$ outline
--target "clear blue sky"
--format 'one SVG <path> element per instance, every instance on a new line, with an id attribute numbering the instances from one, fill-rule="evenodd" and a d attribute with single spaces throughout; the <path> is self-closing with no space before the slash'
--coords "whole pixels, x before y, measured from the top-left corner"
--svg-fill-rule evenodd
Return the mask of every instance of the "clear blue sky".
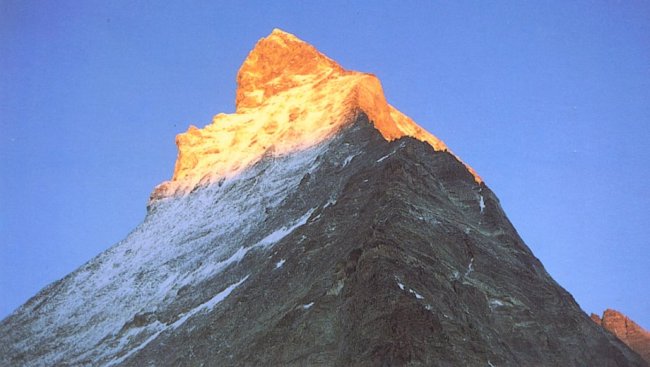
<path id="1" fill-rule="evenodd" d="M 309 42 L 346 67 L 379 75 L 390 102 L 439 137 L 480 173 L 495 192 L 518 231 L 553 276 L 588 313 L 615 307 L 650 329 L 650 3 L 644 1 L 526 2 L 432 2 L 384 1 L 368 7 L 350 1 L 290 2 L 274 5 L 267 1 L 144 2 L 140 1 L 0 1 L 0 290 L 0 318 L 5 316 L 44 286 L 65 275 L 122 238 L 143 219 L 151 188 L 171 176 L 176 154 L 174 136 L 192 124 L 203 126 L 217 113 L 234 111 L 236 70 L 256 41 L 277 26 Z"/>

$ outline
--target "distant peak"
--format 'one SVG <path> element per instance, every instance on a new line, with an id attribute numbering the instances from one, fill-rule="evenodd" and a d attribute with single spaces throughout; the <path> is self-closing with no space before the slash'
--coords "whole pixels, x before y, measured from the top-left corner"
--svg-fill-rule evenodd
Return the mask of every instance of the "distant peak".
<path id="1" fill-rule="evenodd" d="M 602 318 L 595 314 L 591 315 L 592 320 L 613 334 L 644 358 L 650 364 L 650 332 L 649 332 L 621 312 L 612 309 L 608 309 L 603 312 Z"/>
<path id="2" fill-rule="evenodd" d="M 312 46 L 291 34 L 275 28 L 270 35 L 258 41 L 243 63 L 237 75 L 236 110 L 234 114 L 219 114 L 214 117 L 212 123 L 201 129 L 191 126 L 188 131 L 177 136 L 178 155 L 172 180 L 159 185 L 152 195 L 152 200 L 189 192 L 196 187 L 235 175 L 259 161 L 266 154 L 282 155 L 300 151 L 316 145 L 331 137 L 352 121 L 357 111 L 362 110 L 386 140 L 390 141 L 407 136 L 429 143 L 435 150 L 448 151 L 446 145 L 439 139 L 422 128 L 387 102 L 380 81 L 372 74 L 346 70 Z M 478 182 L 482 180 L 468 165 L 468 169 Z"/>

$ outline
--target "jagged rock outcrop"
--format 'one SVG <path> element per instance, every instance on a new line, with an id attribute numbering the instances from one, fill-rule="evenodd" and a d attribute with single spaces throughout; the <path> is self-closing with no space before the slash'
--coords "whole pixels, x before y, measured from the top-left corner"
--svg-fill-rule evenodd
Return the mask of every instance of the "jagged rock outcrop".
<path id="1" fill-rule="evenodd" d="M 650 333 L 625 315 L 615 310 L 609 309 L 604 311 L 602 318 L 595 314 L 591 314 L 592 320 L 616 336 L 642 357 L 646 362 L 650 363 Z"/>
<path id="2" fill-rule="evenodd" d="M 305 43 L 279 30 L 258 43 L 240 71 L 236 114 L 218 116 L 204 129 L 193 128 L 178 137 L 179 155 L 173 179 L 155 189 L 145 220 L 122 241 L 42 291 L 0 323 L 0 366 L 592 366 L 645 366 L 644 361 L 621 341 L 592 322 L 571 297 L 547 273 L 507 219 L 494 193 L 437 139 L 386 103 L 375 76 L 346 71 Z"/>
<path id="3" fill-rule="evenodd" d="M 436 150 L 450 151 L 442 141 L 422 128 L 387 102 L 379 80 L 372 74 L 346 70 L 310 45 L 287 33 L 277 29 L 267 37 L 260 40 L 244 62 L 237 76 L 238 86 L 236 100 L 236 112 L 232 114 L 219 114 L 214 117 L 212 123 L 201 129 L 191 126 L 187 132 L 177 136 L 178 155 L 172 179 L 158 186 L 152 196 L 152 200 L 186 193 L 200 185 L 205 185 L 237 174 L 254 164 L 267 155 L 279 156 L 310 148 L 330 138 L 353 119 L 356 110 L 361 110 L 369 116 L 373 124 L 387 141 L 391 141 L 404 136 L 410 136 L 428 143 Z M 481 179 L 469 166 L 478 183 Z"/>

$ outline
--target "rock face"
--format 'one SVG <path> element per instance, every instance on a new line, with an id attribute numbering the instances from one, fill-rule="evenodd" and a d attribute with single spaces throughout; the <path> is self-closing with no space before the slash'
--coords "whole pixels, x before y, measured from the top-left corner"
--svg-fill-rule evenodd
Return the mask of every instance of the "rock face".
<path id="1" fill-rule="evenodd" d="M 236 101 L 236 113 L 215 115 L 211 124 L 201 129 L 191 126 L 187 132 L 177 136 L 178 155 L 172 180 L 159 185 L 152 196 L 152 200 L 186 193 L 199 186 L 216 182 L 223 178 L 233 177 L 257 162 L 265 156 L 280 156 L 307 149 L 329 139 L 347 124 L 351 122 L 357 110 L 363 110 L 384 138 L 389 141 L 405 136 L 410 136 L 430 144 L 436 150 L 448 151 L 446 145 L 439 139 L 426 131 L 405 115 L 386 102 L 380 82 L 374 75 L 346 70 L 308 44 L 290 34 L 276 29 L 267 37 L 260 40 L 244 62 L 237 76 L 238 85 Z M 468 167 L 479 183 L 480 178 Z"/>
<path id="2" fill-rule="evenodd" d="M 316 87 L 291 60 L 289 48 L 286 67 L 298 75 L 291 79 L 252 79 L 238 96 L 238 112 L 202 130 L 193 129 L 179 137 L 179 157 L 175 177 L 154 194 L 145 221 L 123 240 L 61 280 L 51 284 L 0 323 L 0 365 L 15 366 L 461 366 L 646 366 L 645 362 L 625 344 L 590 320 L 569 294 L 550 277 L 512 227 L 493 192 L 456 157 L 395 110 L 380 114 L 382 99 L 363 98 L 365 77 L 350 73 L 357 86 L 340 85 L 345 97 L 329 107 L 327 94 L 320 96 L 324 112 L 300 105 L 308 114 L 319 113 L 306 125 L 286 114 L 294 105 L 286 96 L 310 95 Z M 259 141 L 242 143 L 237 129 L 273 129 L 248 136 Z M 306 131 L 318 122 L 317 116 L 329 116 L 320 122 L 327 131 L 323 134 Z M 274 129 L 267 127 L 273 110 L 285 120 Z M 328 71 L 314 83 L 321 86 L 339 78 Z M 235 157 L 243 157 L 249 144 L 253 157 L 235 168 Z M 271 50 L 294 41 L 291 37 L 275 31 L 284 43 L 267 45 Z M 317 70 L 332 68 L 341 73 L 330 61 L 316 60 Z M 268 92 L 256 93 L 271 80 L 280 83 Z M 240 82 L 251 72 L 245 64 L 239 76 Z M 385 126 L 400 130 L 395 137 L 386 132 Z M 270 144 L 262 153 L 254 144 Z M 229 157 L 225 147 L 232 147 L 237 154 Z M 266 51 L 248 61 L 263 60 Z"/>
<path id="3" fill-rule="evenodd" d="M 595 314 L 590 315 L 592 319 L 608 331 L 612 333 L 626 344 L 633 350 L 643 357 L 646 362 L 650 363 L 650 333 L 637 324 L 626 316 L 615 310 L 609 309 L 603 312 L 602 318 Z"/>

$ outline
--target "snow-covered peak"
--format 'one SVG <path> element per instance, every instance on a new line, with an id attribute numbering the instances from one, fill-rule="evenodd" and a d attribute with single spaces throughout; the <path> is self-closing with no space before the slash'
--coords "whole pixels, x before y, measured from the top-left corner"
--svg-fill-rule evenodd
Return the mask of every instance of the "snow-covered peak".
<path id="1" fill-rule="evenodd" d="M 260 107 L 269 97 L 306 83 L 314 84 L 330 76 L 345 74 L 345 70 L 334 61 L 321 53 L 312 46 L 294 36 L 276 28 L 268 37 L 260 39 L 254 48 L 248 55 L 240 68 L 237 77 L 238 88 L 236 94 L 236 102 L 237 112 L 243 112 L 247 109 Z"/>
<path id="2" fill-rule="evenodd" d="M 152 200 L 187 193 L 200 185 L 204 185 L 237 175 L 260 160 L 265 155 L 280 156 L 310 148 L 330 138 L 353 120 L 359 109 L 365 113 L 388 142 L 407 135 L 428 142 L 435 150 L 449 151 L 442 141 L 426 131 L 386 101 L 380 81 L 372 74 L 346 70 L 310 45 L 290 34 L 276 29 L 267 37 L 260 40 L 249 54 L 240 69 L 237 78 L 236 112 L 232 114 L 219 114 L 214 117 L 212 123 L 201 129 L 191 126 L 188 131 L 177 136 L 178 155 L 172 180 L 159 185 L 152 195 Z M 480 178 L 468 167 L 479 183 Z"/>

